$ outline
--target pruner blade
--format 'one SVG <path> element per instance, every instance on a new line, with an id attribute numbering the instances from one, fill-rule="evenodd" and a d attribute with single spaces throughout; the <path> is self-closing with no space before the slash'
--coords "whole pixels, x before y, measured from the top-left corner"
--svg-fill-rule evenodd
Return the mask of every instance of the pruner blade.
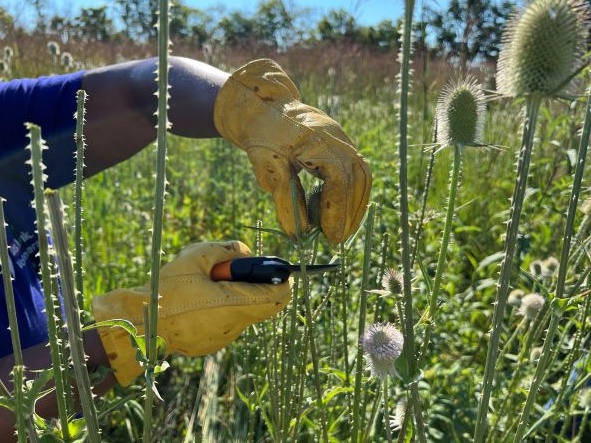
<path id="1" fill-rule="evenodd" d="M 275 256 L 258 256 L 256 257 L 245 257 L 219 263 L 212 268 L 211 275 L 212 280 L 217 281 L 237 281 L 255 283 L 264 283 L 279 284 L 285 282 L 292 273 L 301 273 L 303 266 L 300 264 L 293 264 L 286 260 Z M 338 263 L 329 263 L 331 264 L 311 265 L 305 265 L 306 273 L 314 274 L 337 269 L 341 265 Z"/>

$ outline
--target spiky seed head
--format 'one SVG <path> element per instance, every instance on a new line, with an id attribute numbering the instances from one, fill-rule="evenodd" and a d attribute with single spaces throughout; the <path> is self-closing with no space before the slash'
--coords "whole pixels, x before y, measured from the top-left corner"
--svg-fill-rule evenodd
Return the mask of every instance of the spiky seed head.
<path id="1" fill-rule="evenodd" d="M 318 185 L 313 187 L 307 196 L 307 210 L 309 222 L 311 226 L 316 227 L 320 227 L 320 207 L 322 191 L 323 187 L 321 183 Z"/>
<path id="2" fill-rule="evenodd" d="M 587 215 L 591 215 L 591 198 L 587 198 L 589 199 L 585 199 L 579 206 L 579 208 L 583 214 Z"/>
<path id="3" fill-rule="evenodd" d="M 510 293 L 507 300 L 508 304 L 514 306 L 518 307 L 521 305 L 522 299 L 525 295 L 524 291 L 520 289 L 515 289 L 510 292 Z"/>
<path id="4" fill-rule="evenodd" d="M 361 345 L 367 359 L 371 374 L 381 379 L 397 374 L 395 366 L 395 362 L 401 354 L 403 349 L 404 341 L 403 334 L 390 323 L 374 323 L 364 333 L 361 339 Z"/>
<path id="5" fill-rule="evenodd" d="M 541 357 L 542 351 L 543 348 L 540 346 L 536 347 L 533 347 L 530 352 L 530 361 L 533 363 L 537 363 L 540 357 Z"/>
<path id="6" fill-rule="evenodd" d="M 588 7 L 583 0 L 535 0 L 527 5 L 524 10 L 514 13 L 508 23 L 502 38 L 502 46 L 497 67 L 497 84 L 500 93 L 510 97 L 525 96 L 534 96 L 545 97 L 556 95 L 568 82 L 569 78 L 581 64 L 581 56 L 584 52 L 587 40 L 589 19 Z"/>
<path id="7" fill-rule="evenodd" d="M 542 276 L 547 277 L 551 277 L 558 271 L 559 265 L 559 261 L 557 258 L 553 257 L 549 257 L 543 261 L 542 264 Z"/>
<path id="8" fill-rule="evenodd" d="M 392 431 L 397 431 L 401 429 L 405 418 L 407 403 L 405 399 L 400 399 L 396 404 L 394 411 L 394 415 L 390 416 L 390 422 L 389 420 L 390 427 Z"/>
<path id="9" fill-rule="evenodd" d="M 390 292 L 390 294 L 396 296 L 402 294 L 403 290 L 403 273 L 391 268 L 386 270 L 385 274 L 382 280 L 383 289 Z"/>
<path id="10" fill-rule="evenodd" d="M 542 272 L 543 265 L 541 260 L 535 260 L 530 263 L 529 270 L 531 275 L 535 277 L 539 276 L 543 273 Z"/>
<path id="11" fill-rule="evenodd" d="M 589 387 L 584 387 L 579 393 L 579 402 L 580 406 L 584 409 L 591 409 L 591 388 Z"/>
<path id="12" fill-rule="evenodd" d="M 63 52 L 61 55 L 61 63 L 63 67 L 67 68 L 71 68 L 73 65 L 73 56 L 68 52 Z"/>
<path id="13" fill-rule="evenodd" d="M 47 48 L 49 53 L 54 56 L 56 56 L 60 54 L 60 47 L 58 43 L 54 41 L 49 41 L 47 44 Z"/>
<path id="14" fill-rule="evenodd" d="M 486 105 L 485 98 L 481 86 L 474 77 L 470 76 L 461 80 L 451 80 L 442 90 L 437 104 L 436 113 L 437 143 L 442 146 L 465 145 L 480 144 L 483 131 Z"/>
<path id="15" fill-rule="evenodd" d="M 519 313 L 525 317 L 526 319 L 533 320 L 537 315 L 542 308 L 545 302 L 544 298 L 539 294 L 535 293 L 531 293 L 526 295 L 522 298 L 521 303 L 519 310 Z"/>

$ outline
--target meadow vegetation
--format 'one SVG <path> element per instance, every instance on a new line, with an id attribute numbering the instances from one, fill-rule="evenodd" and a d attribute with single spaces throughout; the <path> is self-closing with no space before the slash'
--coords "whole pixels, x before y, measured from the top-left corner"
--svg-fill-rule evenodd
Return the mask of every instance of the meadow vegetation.
<path id="1" fill-rule="evenodd" d="M 509 236 L 507 227 L 515 201 L 516 161 L 522 150 L 528 96 L 508 97 L 495 92 L 495 68 L 489 64 L 476 65 L 469 71 L 483 88 L 486 103 L 480 140 L 442 143 L 436 136 L 435 115 L 443 86 L 462 77 L 453 64 L 418 51 L 413 54 L 407 109 L 400 111 L 400 64 L 397 51 L 374 50 L 359 45 L 324 42 L 312 47 L 295 47 L 280 51 L 267 47 L 218 48 L 204 53 L 187 45 L 172 45 L 172 53 L 200 59 L 229 71 L 254 58 L 271 57 L 281 64 L 300 89 L 304 102 L 319 107 L 341 123 L 371 167 L 374 180 L 368 215 L 357 234 L 341 246 L 330 245 L 318 234 L 290 240 L 278 234 L 272 199 L 257 187 L 245 154 L 223 140 L 191 140 L 169 135 L 162 241 L 164 263 L 190 242 L 241 239 L 259 253 L 280 256 L 295 262 L 322 263 L 334 260 L 343 264 L 338 272 L 296 280 L 291 306 L 276 317 L 248 329 L 234 344 L 214 354 L 200 358 L 171 357 L 170 367 L 156 378 L 161 400 L 154 400 L 151 439 L 158 442 L 479 441 L 568 441 L 585 441 L 591 434 L 588 417 L 591 407 L 589 346 L 591 207 L 587 168 L 577 169 L 586 156 L 589 72 L 584 66 L 561 94 L 541 98 L 532 133 L 522 208 Z M 142 285 L 150 268 L 156 149 L 149 148 L 127 161 L 86 181 L 82 192 L 83 308 L 88 310 L 90 298 L 114 288 Z M 132 388 L 117 388 L 95 402 L 103 441 L 140 441 L 145 415 L 145 382 L 140 378 Z M 10 77 L 45 75 L 75 69 L 55 62 L 43 35 L 21 35 L 18 40 L 5 39 L 0 46 L 13 48 Z M 61 47 L 85 68 L 157 54 L 155 45 L 96 42 L 80 47 Z M 385 373 L 368 350 L 379 332 L 392 339 L 391 325 L 408 337 L 408 311 L 414 332 L 416 356 L 402 353 Z M 400 206 L 399 118 L 408 112 L 407 209 Z M 60 190 L 67 228 L 73 230 L 75 187 Z M 506 243 L 512 234 L 512 264 L 506 271 L 508 286 L 499 312 L 500 271 L 506 268 Z M 403 258 L 400 247 L 401 211 L 407 211 L 411 255 Z M 402 281 L 404 259 L 410 264 L 411 307 Z M 58 422 L 50 422 L 46 432 L 63 439 Z M 491 336 L 497 339 L 498 359 L 488 355 Z M 452 188 L 458 148 L 463 156 Z M 408 358 L 416 359 L 417 373 L 408 373 Z M 490 397 L 484 406 L 479 404 L 486 388 Z M 318 183 L 306 178 L 308 191 Z M 486 383 L 486 368 L 492 364 L 491 376 Z M 524 406 L 531 402 L 524 423 Z"/>

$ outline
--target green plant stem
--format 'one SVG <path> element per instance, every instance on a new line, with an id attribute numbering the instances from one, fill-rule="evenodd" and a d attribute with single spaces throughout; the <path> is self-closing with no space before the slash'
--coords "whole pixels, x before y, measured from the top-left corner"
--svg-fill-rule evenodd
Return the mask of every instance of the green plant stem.
<path id="1" fill-rule="evenodd" d="M 162 249 L 162 234 L 165 192 L 166 188 L 166 169 L 167 135 L 169 124 L 167 112 L 169 93 L 168 77 L 169 65 L 168 61 L 169 49 L 169 0 L 159 0 L 158 35 L 157 95 L 158 99 L 157 114 L 157 141 L 156 178 L 154 196 L 154 208 L 151 251 L 150 294 L 148 320 L 146 327 L 146 345 L 148 365 L 146 379 L 147 383 L 144 410 L 143 442 L 151 442 L 152 420 L 152 407 L 155 387 L 153 377 L 153 373 L 157 358 L 158 305 L 159 293 L 159 279 Z"/>
<path id="2" fill-rule="evenodd" d="M 320 420 L 320 427 L 322 434 L 323 442 L 328 443 L 327 416 L 322 394 L 322 387 L 320 382 L 319 359 L 315 341 L 314 324 L 310 299 L 310 287 L 309 280 L 306 269 L 307 259 L 303 245 L 299 244 L 297 249 L 298 251 L 298 258 L 301 265 L 301 271 L 300 276 L 302 283 L 304 306 L 305 306 L 306 326 L 313 368 L 314 382 L 317 397 L 316 402 L 319 410 Z"/>
<path id="3" fill-rule="evenodd" d="M 540 97 L 532 97 L 527 100 L 526 109 L 526 118 L 524 125 L 522 141 L 517 168 L 517 176 L 513 194 L 509 222 L 507 226 L 504 256 L 502 263 L 499 277 L 496 301 L 493 316 L 491 337 L 488 349 L 483 380 L 482 394 L 479 405 L 474 438 L 475 443 L 480 443 L 484 441 L 487 427 L 487 418 L 490 398 L 492 393 L 495 368 L 498 357 L 500 337 L 502 330 L 503 317 L 508 296 L 514 256 L 517 243 L 519 224 L 526 188 L 536 123 L 541 101 Z"/>
<path id="4" fill-rule="evenodd" d="M 389 422 L 389 395 L 388 378 L 384 378 L 383 383 L 382 381 L 383 387 L 383 392 L 382 396 L 383 396 L 384 423 L 385 425 L 387 442 L 392 443 L 392 434 Z"/>
<path id="5" fill-rule="evenodd" d="M 289 425 L 291 413 L 296 407 L 293 395 L 298 383 L 294 378 L 294 370 L 296 362 L 296 356 L 301 346 L 301 342 L 295 333 L 297 330 L 298 310 L 298 306 L 300 299 L 298 295 L 298 285 L 294 285 L 293 297 L 288 319 L 286 315 L 282 336 L 282 354 L 287 354 L 287 363 L 284 368 L 280 371 L 281 377 L 279 384 L 280 393 L 279 412 L 281 419 L 276 425 L 277 431 L 276 439 L 281 442 L 285 440 L 289 434 Z M 289 319 L 289 326 L 287 326 Z"/>
<path id="6" fill-rule="evenodd" d="M 417 387 L 417 359 L 415 348 L 413 305 L 411 282 L 412 275 L 411 266 L 410 227 L 409 219 L 408 180 L 408 100 L 409 89 L 412 27 L 414 5 L 414 0 L 405 0 L 405 7 L 400 78 L 399 111 L 399 201 L 400 209 L 400 238 L 403 281 L 404 319 L 403 329 L 404 337 L 404 353 L 407 366 L 407 376 L 410 382 L 412 408 L 417 426 L 418 439 L 422 443 L 426 442 L 426 435 L 422 415 L 422 409 Z M 404 428 L 401 432 L 405 432 Z"/>
<path id="7" fill-rule="evenodd" d="M 564 295 L 570 248 L 579 196 L 583 179 L 586 156 L 591 132 L 591 95 L 588 96 L 585 118 L 573 181 L 566 221 L 557 280 L 555 297 L 552 301 L 551 310 L 552 314 L 549 326 L 547 330 L 541 355 L 537 365 L 534 377 L 521 415 L 521 419 L 514 437 L 514 442 L 521 442 L 525 435 L 530 415 L 540 386 L 546 377 L 549 360 L 553 352 L 553 344 L 566 304 L 561 300 Z"/>
<path id="8" fill-rule="evenodd" d="M 345 386 L 348 388 L 351 384 L 351 369 L 349 363 L 348 329 L 349 318 L 348 317 L 348 305 L 349 299 L 347 291 L 347 287 L 345 261 L 345 257 L 346 257 L 344 244 L 341 243 L 339 247 L 339 252 L 341 259 L 341 265 L 339 269 L 338 290 L 339 298 L 341 303 L 342 325 L 343 355 L 345 375 Z M 352 399 L 349 391 L 346 392 L 347 399 L 349 410 L 352 410 Z"/>
<path id="9" fill-rule="evenodd" d="M 25 404 L 25 394 L 23 389 L 25 380 L 24 373 L 24 366 L 22 364 L 15 364 L 12 371 L 14 388 L 15 405 L 16 429 L 18 442 L 23 443 L 27 442 L 27 421 L 31 424 L 29 413 L 26 409 Z M 29 435 L 33 440 L 35 437 L 35 427 L 29 425 Z"/>
<path id="10" fill-rule="evenodd" d="M 75 136 L 77 148 L 76 156 L 75 193 L 75 209 L 74 232 L 75 258 L 75 269 L 76 287 L 78 298 L 78 306 L 84 307 L 82 261 L 82 203 L 83 177 L 85 150 L 84 131 L 84 124 L 86 93 L 83 89 L 77 92 L 76 132 Z"/>
<path id="11" fill-rule="evenodd" d="M 367 285 L 370 272 L 370 268 L 373 232 L 373 228 L 375 217 L 375 203 L 370 203 L 366 222 L 364 256 L 361 287 L 360 290 L 358 334 L 358 344 L 356 358 L 356 365 L 353 404 L 353 416 L 352 437 L 351 441 L 355 442 L 359 441 L 360 433 L 364 431 L 365 409 L 365 403 L 361 395 L 363 367 L 363 350 L 361 346 L 361 338 L 365 330 L 365 326 L 367 307 Z"/>
<path id="12" fill-rule="evenodd" d="M 78 389 L 78 393 L 86 422 L 88 441 L 100 443 L 101 439 L 96 409 L 93 400 L 83 343 L 83 336 L 81 328 L 81 313 L 77 303 L 73 269 L 68 248 L 68 241 L 63 222 L 63 208 L 57 192 L 48 190 L 46 194 L 58 267 L 60 275 L 60 283 L 63 297 L 68 328 L 68 335 L 70 346 L 74 373 Z"/>
<path id="13" fill-rule="evenodd" d="M 68 411 L 66 401 L 66 385 L 68 385 L 64 360 L 61 351 L 61 347 L 57 337 L 62 336 L 57 328 L 57 322 L 54 314 L 57 304 L 52 293 L 51 263 L 49 253 L 49 242 L 47 233 L 45 228 L 47 224 L 46 219 L 43 191 L 44 187 L 43 178 L 42 149 L 41 129 L 37 125 L 28 124 L 31 142 L 31 162 L 36 213 L 37 232 L 39 243 L 39 253 L 41 273 L 41 280 L 43 289 L 49 341 L 49 345 L 56 392 L 56 399 L 59 419 L 65 439 L 70 440 L 68 421 Z"/>
<path id="14" fill-rule="evenodd" d="M 413 266 L 417 255 L 420 242 L 420 239 L 424 226 L 427 204 L 433 176 L 433 172 L 435 160 L 435 150 L 433 148 L 429 158 L 429 162 L 425 180 L 425 184 L 422 199 L 420 215 L 417 224 L 414 235 L 414 245 L 411 260 L 411 266 Z M 436 139 L 434 134 L 434 140 Z"/>
<path id="15" fill-rule="evenodd" d="M 2 272 L 5 297 L 8 316 L 8 321 L 10 329 L 14 360 L 13 375 L 13 384 L 15 404 L 16 429 L 19 443 L 26 443 L 26 423 L 25 418 L 28 413 L 25 409 L 24 400 L 24 365 L 19 333 L 18 322 L 16 314 L 16 308 L 12 283 L 11 272 Z M 6 270 L 11 269 L 10 260 L 8 253 L 8 244 L 5 229 L 0 229 L 0 264 L 2 270 Z M 3 227 L 6 227 L 4 212 L 4 199 L 0 197 L 0 222 Z"/>
<path id="16" fill-rule="evenodd" d="M 422 365 L 426 356 L 436 317 L 438 305 L 438 298 L 449 245 L 455 209 L 455 205 L 459 183 L 463 151 L 464 147 L 460 144 L 455 144 L 452 166 L 450 175 L 448 203 L 445 222 L 441 242 L 439 255 L 429 303 L 429 315 L 420 357 L 418 365 Z"/>

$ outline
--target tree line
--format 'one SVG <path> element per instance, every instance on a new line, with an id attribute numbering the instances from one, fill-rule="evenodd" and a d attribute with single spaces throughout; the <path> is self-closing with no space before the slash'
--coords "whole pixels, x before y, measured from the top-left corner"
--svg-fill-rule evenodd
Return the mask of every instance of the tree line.
<path id="1" fill-rule="evenodd" d="M 201 48 L 209 44 L 237 47 L 254 42 L 282 49 L 298 45 L 313 45 L 319 42 L 332 42 L 361 45 L 383 50 L 397 49 L 400 36 L 400 22 L 385 20 L 370 26 L 361 25 L 352 13 L 344 9 L 332 9 L 317 20 L 312 20 L 310 9 L 296 7 L 283 0 L 260 0 L 253 14 L 249 15 L 237 10 L 228 11 L 222 6 L 206 9 L 192 8 L 180 0 L 171 7 L 170 33 L 173 40 Z M 502 28 L 516 2 L 488 0 L 452 0 L 443 8 L 426 4 L 417 13 L 413 31 L 417 48 L 441 57 L 458 59 L 463 65 L 474 61 L 495 59 L 498 53 Z M 104 42 L 125 40 L 146 42 L 156 38 L 156 31 L 158 0 L 113 0 L 108 6 L 84 7 L 72 18 L 48 13 L 47 0 L 32 0 L 30 5 L 34 13 L 34 23 L 28 25 L 27 32 L 47 35 L 64 43 L 74 41 L 99 41 Z M 0 38 L 7 37 L 17 29 L 23 30 L 23 24 L 18 24 L 5 8 L 0 7 Z"/>

